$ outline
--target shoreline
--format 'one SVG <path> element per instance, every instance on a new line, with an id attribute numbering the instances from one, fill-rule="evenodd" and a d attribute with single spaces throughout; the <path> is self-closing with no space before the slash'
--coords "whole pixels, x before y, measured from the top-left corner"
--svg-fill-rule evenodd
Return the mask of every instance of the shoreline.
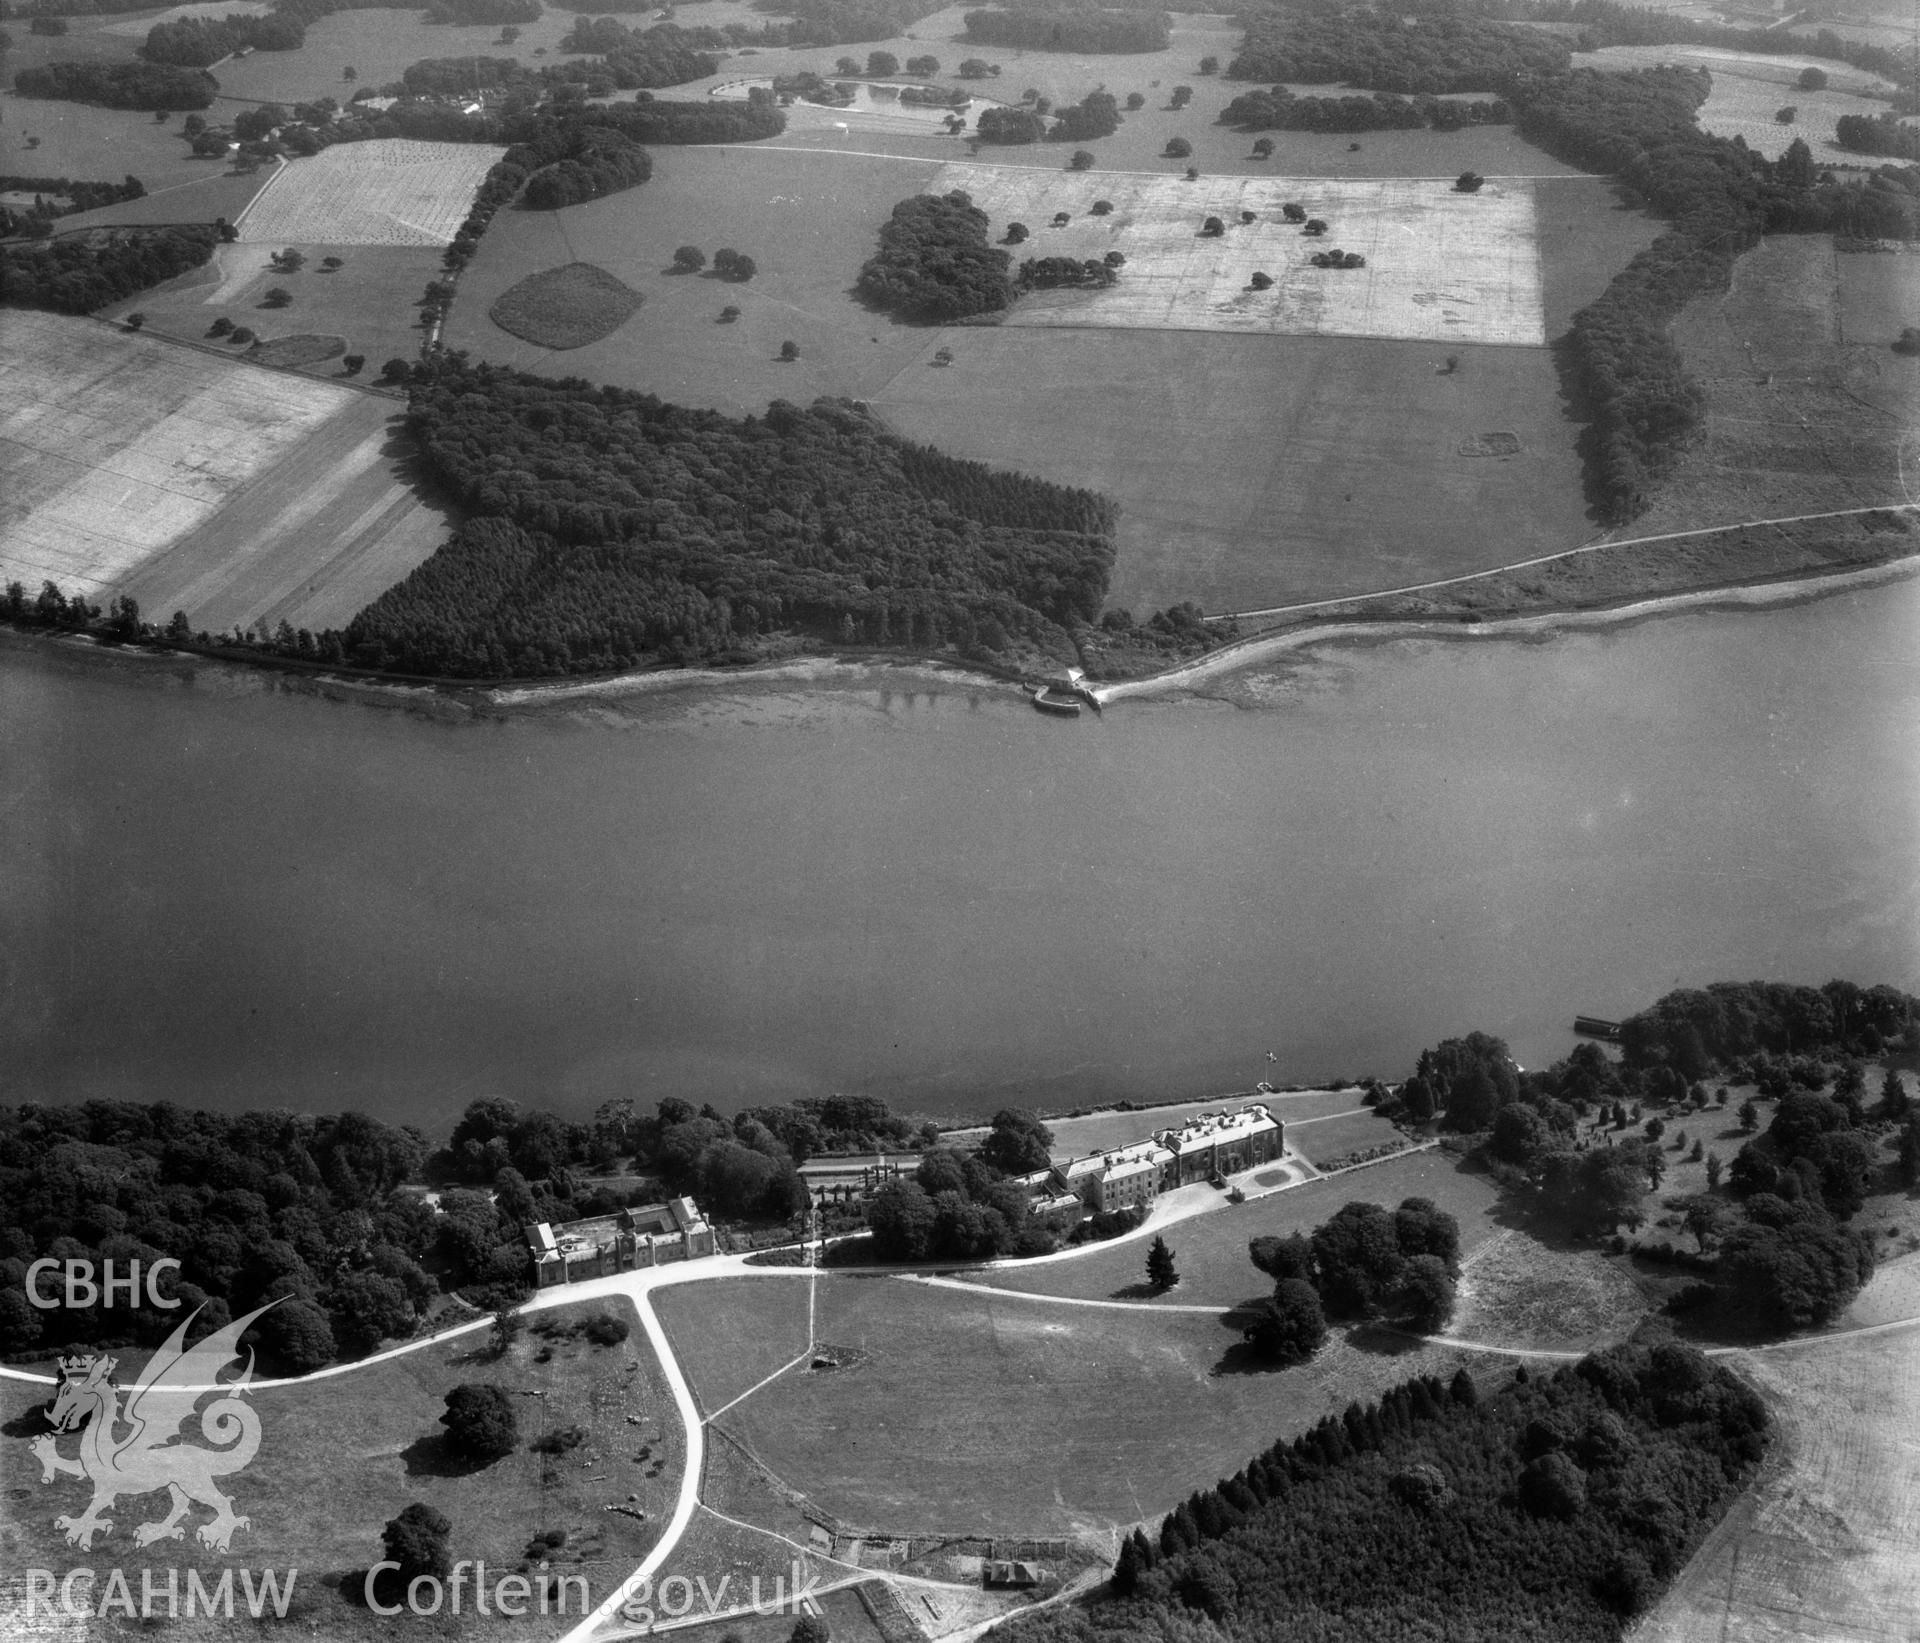
<path id="1" fill-rule="evenodd" d="M 801 688 L 857 688 L 878 673 L 935 687 L 1006 685 L 1024 698 L 1032 678 L 1016 669 L 910 651 L 858 655 L 824 650 L 746 666 L 651 668 L 574 680 L 504 683 L 382 675 L 277 657 L 172 646 L 162 639 L 134 644 L 66 631 L 0 623 L 5 632 L 29 644 L 49 644 L 70 656 L 92 653 L 156 662 L 181 660 L 304 685 L 335 700 L 445 714 L 501 713 L 740 685 L 787 681 Z M 1395 597 L 1392 593 L 1354 595 L 1340 614 L 1250 634 L 1183 662 L 1141 677 L 1088 685 L 1089 693 L 1100 704 L 1178 696 L 1207 681 L 1320 645 L 1382 643 L 1411 639 L 1544 641 L 1563 631 L 1606 630 L 1694 612 L 1776 609 L 1920 575 L 1920 551 L 1889 559 L 1819 571 L 1800 570 L 1669 593 L 1625 595 L 1613 602 L 1553 605 L 1486 615 L 1471 611 L 1368 618 L 1365 607 Z M 1508 566 L 1482 572 L 1476 581 L 1506 574 Z"/>

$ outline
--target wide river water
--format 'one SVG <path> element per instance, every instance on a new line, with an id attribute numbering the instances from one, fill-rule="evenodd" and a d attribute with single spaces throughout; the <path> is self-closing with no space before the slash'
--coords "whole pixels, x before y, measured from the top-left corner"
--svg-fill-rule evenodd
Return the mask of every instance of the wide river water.
<path id="1" fill-rule="evenodd" d="M 1786 608 L 1683 616 L 1545 641 L 1401 642 L 1342 648 L 1238 677 L 1222 698 L 1120 703 L 1100 719 L 1046 720 L 1007 690 L 883 670 L 667 690 L 480 718 L 339 701 L 244 670 L 72 652 L 0 636 L 0 1088 L 11 1101 L 127 1097 L 221 1106 L 362 1107 L 441 1131 L 465 1101 L 493 1092 L 582 1114 L 608 1095 L 683 1095 L 723 1106 L 849 1089 L 938 1115 L 1247 1088 L 1253 1081 L 1404 1073 L 1423 1044 L 1477 1027 L 1505 1036 L 1528 1065 L 1565 1053 L 1573 1013 L 1626 1014 L 1670 987 L 1721 978 L 1876 979 L 1920 991 L 1920 579 Z"/>

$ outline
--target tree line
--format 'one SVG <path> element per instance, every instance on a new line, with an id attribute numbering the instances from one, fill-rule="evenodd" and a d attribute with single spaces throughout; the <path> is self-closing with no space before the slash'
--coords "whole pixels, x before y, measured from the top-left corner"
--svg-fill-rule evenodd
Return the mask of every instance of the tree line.
<path id="1" fill-rule="evenodd" d="M 603 34 L 611 48 L 588 60 L 532 68 L 511 58 L 469 56 L 418 60 L 403 70 L 401 82 L 387 89 L 411 96 L 465 96 L 482 89 L 523 87 L 533 91 L 578 87 L 581 95 L 599 97 L 625 90 L 664 88 L 703 78 L 717 72 L 719 60 L 711 50 L 698 49 L 686 31 L 666 22 L 638 32 L 603 17 L 595 27 L 620 31 L 618 39 Z"/>
<path id="2" fill-rule="evenodd" d="M 989 218 L 965 192 L 956 190 L 943 196 L 919 195 L 899 202 L 879 231 L 879 248 L 863 265 L 855 288 L 865 300 L 918 322 L 941 323 L 1006 308 L 1012 297 L 1008 253 L 988 243 Z"/>
<path id="3" fill-rule="evenodd" d="M 0 191 L 33 194 L 31 206 L 0 207 L 0 236 L 45 234 L 59 217 L 96 209 L 107 205 L 142 198 L 146 192 L 141 180 L 129 175 L 120 183 L 25 176 L 0 176 Z"/>
<path id="4" fill-rule="evenodd" d="M 1851 152 L 1907 160 L 1920 160 L 1920 129 L 1902 121 L 1891 112 L 1872 117 L 1856 114 L 1843 115 L 1837 121 L 1835 139 L 1838 146 Z"/>
<path id="5" fill-rule="evenodd" d="M 1380 1637 L 1553 1638 L 1558 1643 L 1613 1643 L 1631 1618 L 1647 1609 L 1737 1497 L 1772 1442 L 1765 1403 L 1733 1373 L 1683 1345 L 1617 1346 L 1539 1378 L 1522 1365 L 1502 1388 L 1486 1395 L 1464 1368 L 1449 1382 L 1419 1376 L 1273 1445 L 1213 1488 L 1195 1492 L 1159 1523 L 1128 1534 L 1106 1593 L 1008 1628 L 1016 1643 L 1284 1637 L 1308 1643 L 1368 1643 Z"/>
<path id="6" fill-rule="evenodd" d="M 138 53 L 149 63 L 204 69 L 241 50 L 289 51 L 299 49 L 305 42 L 305 23 L 295 16 L 270 13 L 259 16 L 237 13 L 223 17 L 201 16 L 157 23 L 151 28 Z"/>
<path id="7" fill-rule="evenodd" d="M 1295 95 L 1283 85 L 1268 90 L 1243 93 L 1230 101 L 1217 122 L 1243 131 L 1282 130 L 1348 132 L 1390 129 L 1456 130 L 1468 125 L 1497 125 L 1511 122 L 1511 109 L 1504 100 L 1492 99 L 1463 103 L 1423 94 L 1410 98 L 1387 92 L 1329 97 Z"/>
<path id="8" fill-rule="evenodd" d="M 1170 18 L 1164 10 L 1014 9 L 975 10 L 964 13 L 965 39 L 970 43 L 1026 49 L 1089 53 L 1145 53 L 1166 50 L 1170 36 Z"/>
<path id="9" fill-rule="evenodd" d="M 14 77 L 14 91 L 21 97 L 67 100 L 109 108 L 154 111 L 201 110 L 210 106 L 218 87 L 213 77 L 200 70 L 142 62 L 89 62 L 59 61 L 21 69 Z"/>
<path id="10" fill-rule="evenodd" d="M 208 262 L 220 237 L 216 228 L 207 224 L 145 229 L 99 230 L 38 242 L 0 245 L 0 301 L 71 314 L 88 314 Z"/>
<path id="11" fill-rule="evenodd" d="M 657 657 L 715 656 L 778 628 L 847 643 L 989 646 L 1021 633 L 1043 640 L 1097 614 L 1112 564 L 1114 509 L 1103 497 L 955 459 L 892 437 L 847 405 L 823 400 L 807 410 L 776 400 L 764 417 L 735 419 L 664 404 L 652 396 L 470 364 L 456 354 L 431 365 L 412 391 L 408 421 L 433 480 L 471 515 L 446 546 L 356 617 L 342 637 L 347 658 L 367 667 L 468 678 L 602 671 Z"/>

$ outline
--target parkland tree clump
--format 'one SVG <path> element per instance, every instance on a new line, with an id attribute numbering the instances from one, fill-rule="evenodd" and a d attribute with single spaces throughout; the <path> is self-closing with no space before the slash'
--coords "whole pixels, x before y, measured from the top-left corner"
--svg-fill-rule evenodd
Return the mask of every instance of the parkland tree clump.
<path id="1" fill-rule="evenodd" d="M 1105 1600 L 1012 1623 L 1015 1643 L 1102 1643 L 1215 1635 L 1237 1642 L 1279 1637 L 1306 1643 L 1372 1643 L 1381 1637 L 1552 1638 L 1557 1643 L 1615 1643 L 1628 1621 L 1651 1604 L 1750 1480 L 1770 1444 L 1768 1411 L 1753 1389 L 1690 1347 L 1615 1347 L 1538 1379 L 1521 1370 L 1504 1390 L 1484 1396 L 1467 1375 L 1416 1378 L 1264 1451 L 1233 1476 L 1179 1504 L 1158 1527 L 1129 1535 Z"/>
<path id="2" fill-rule="evenodd" d="M 58 61 L 21 70 L 15 75 L 14 90 L 20 97 L 68 100 L 110 108 L 141 110 L 200 110 L 211 106 L 218 84 L 202 70 L 139 62 L 106 63 Z"/>
<path id="3" fill-rule="evenodd" d="M 941 323 L 1006 308 L 1012 297 L 1008 253 L 988 244 L 988 218 L 963 191 L 955 191 L 943 196 L 920 195 L 898 203 L 880 231 L 880 248 L 864 265 L 856 285 L 861 296 L 918 322 Z"/>
<path id="4" fill-rule="evenodd" d="M 965 37 L 969 42 L 1014 48 L 1089 53 L 1149 53 L 1166 49 L 1170 37 L 1170 17 L 1162 10 L 1020 8 L 969 11 L 964 15 Z"/>
<path id="5" fill-rule="evenodd" d="M 1513 119 L 1509 104 L 1498 98 L 1465 103 L 1423 95 L 1410 98 L 1384 92 L 1328 97 L 1297 95 L 1279 84 L 1269 90 L 1244 93 L 1232 100 L 1220 115 L 1219 123 L 1247 132 L 1273 129 L 1330 132 L 1354 132 L 1390 129 L 1433 129 L 1447 132 L 1469 126 L 1508 124 Z"/>
<path id="6" fill-rule="evenodd" d="M 832 642 L 1000 648 L 1015 634 L 1041 644 L 1063 642 L 1063 626 L 1097 616 L 1113 560 L 1114 505 L 1093 493 L 994 470 L 889 436 L 847 403 L 819 401 L 809 410 L 776 400 L 764 417 L 733 418 L 664 404 L 650 395 L 530 376 L 453 357 L 439 361 L 413 389 L 408 423 L 437 482 L 471 515 L 446 546 L 354 619 L 344 638 L 349 658 L 380 669 L 464 677 L 562 674 L 634 666 L 644 657 L 715 655 L 781 629 Z"/>
<path id="7" fill-rule="evenodd" d="M 1540 31 L 1462 16 L 1408 23 L 1397 13 L 1350 10 L 1304 11 L 1250 17 L 1241 50 L 1227 67 L 1228 78 L 1269 83 L 1345 84 L 1409 96 L 1421 94 L 1510 92 L 1526 77 L 1565 73 L 1570 61 L 1566 42 Z"/>

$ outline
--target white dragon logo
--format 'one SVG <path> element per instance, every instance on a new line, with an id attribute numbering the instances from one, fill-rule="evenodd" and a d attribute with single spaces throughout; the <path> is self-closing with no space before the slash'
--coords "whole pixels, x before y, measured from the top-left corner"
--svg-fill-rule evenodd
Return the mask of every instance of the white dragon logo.
<path id="1" fill-rule="evenodd" d="M 218 1382 L 219 1371 L 239 1358 L 239 1336 L 269 1308 L 264 1306 L 215 1331 L 189 1348 L 184 1342 L 197 1308 L 156 1352 L 130 1391 L 112 1384 L 117 1360 L 88 1354 L 61 1359 L 58 1391 L 45 1413 L 55 1432 L 35 1439 L 31 1447 L 43 1466 L 43 1484 L 63 1474 L 91 1479 L 95 1493 L 84 1514 L 54 1519 L 70 1544 L 90 1550 L 94 1535 L 112 1530 L 112 1520 L 101 1515 L 122 1496 L 168 1491 L 172 1508 L 166 1517 L 134 1528 L 134 1542 L 143 1547 L 160 1540 L 185 1538 L 183 1521 L 194 1501 L 213 1510 L 215 1517 L 197 1529 L 198 1542 L 211 1551 L 227 1552 L 234 1532 L 251 1524 L 214 1485 L 214 1478 L 242 1470 L 253 1458 L 261 1442 L 259 1416 L 245 1398 L 254 1369 L 250 1351 L 245 1371 L 233 1382 Z M 219 1450 L 177 1440 L 200 1399 L 211 1391 L 224 1394 L 201 1414 L 200 1430 Z M 80 1430 L 79 1456 L 72 1460 L 58 1453 L 59 1435 Z"/>

